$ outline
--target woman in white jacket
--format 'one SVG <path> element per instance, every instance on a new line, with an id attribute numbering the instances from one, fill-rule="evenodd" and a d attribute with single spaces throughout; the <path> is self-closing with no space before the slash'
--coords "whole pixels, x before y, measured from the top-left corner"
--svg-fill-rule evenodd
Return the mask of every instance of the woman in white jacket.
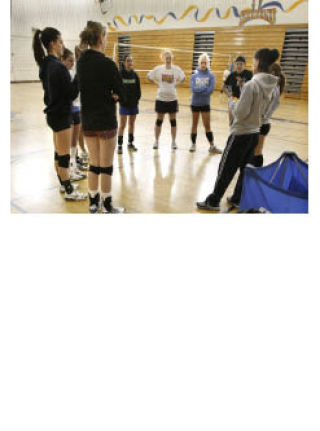
<path id="1" fill-rule="evenodd" d="M 265 48 L 256 52 L 254 59 L 254 75 L 253 79 L 244 85 L 238 102 L 234 102 L 232 97 L 229 97 L 229 109 L 233 117 L 231 128 L 231 132 L 219 166 L 218 175 L 213 192 L 208 196 L 204 202 L 198 202 L 197 205 L 200 210 L 213 211 L 220 211 L 220 202 L 238 169 L 240 169 L 240 175 L 232 197 L 227 201 L 234 206 L 239 205 L 241 198 L 244 169 L 247 164 L 251 161 L 254 155 L 254 151 L 259 142 L 260 130 L 262 124 L 262 120 L 269 108 L 272 100 L 272 95 L 274 90 L 278 84 L 278 78 L 270 74 L 270 67 L 279 57 L 279 51 Z"/>

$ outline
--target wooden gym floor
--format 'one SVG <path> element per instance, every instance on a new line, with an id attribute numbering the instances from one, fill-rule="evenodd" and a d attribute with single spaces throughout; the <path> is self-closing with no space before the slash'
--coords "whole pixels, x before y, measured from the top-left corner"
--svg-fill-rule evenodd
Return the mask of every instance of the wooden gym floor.
<path id="1" fill-rule="evenodd" d="M 115 155 L 114 166 L 113 195 L 115 204 L 124 206 L 128 213 L 175 213 L 179 214 L 196 213 L 195 202 L 203 199 L 212 191 L 221 156 L 213 156 L 208 154 L 208 146 L 201 122 L 198 133 L 198 151 L 194 154 L 189 153 L 191 118 L 189 89 L 179 89 L 180 112 L 178 116 L 178 151 L 172 153 L 169 121 L 165 119 L 159 151 L 153 151 L 155 118 L 154 107 L 156 88 L 147 84 L 142 90 L 143 96 L 136 125 L 135 142 L 140 151 L 134 154 L 128 154 L 126 147 L 123 156 Z M 43 93 L 40 83 L 11 84 L 11 213 L 88 213 L 88 202 L 66 203 L 59 193 L 57 180 L 53 166 L 53 153 L 52 133 L 47 126 L 43 112 Z M 265 146 L 265 163 L 273 162 L 285 151 L 295 151 L 302 160 L 308 159 L 308 101 L 285 98 L 275 114 L 271 131 Z M 212 98 L 212 123 L 216 144 L 223 150 L 229 133 L 226 100 L 219 92 L 215 92 Z M 80 183 L 81 191 L 87 191 L 87 180 Z M 222 203 L 222 210 L 226 209 L 227 192 Z M 235 186 L 233 181 L 229 191 Z"/>

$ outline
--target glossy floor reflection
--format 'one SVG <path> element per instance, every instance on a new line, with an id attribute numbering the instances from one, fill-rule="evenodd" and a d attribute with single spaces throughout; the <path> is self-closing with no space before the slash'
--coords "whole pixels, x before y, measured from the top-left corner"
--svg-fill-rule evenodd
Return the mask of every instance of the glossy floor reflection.
<path id="1" fill-rule="evenodd" d="M 188 89 L 179 89 L 180 111 L 178 117 L 178 150 L 172 153 L 169 121 L 165 119 L 159 150 L 155 152 L 152 148 L 154 142 L 153 133 L 155 119 L 154 102 L 156 91 L 154 87 L 148 85 L 143 88 L 143 98 L 137 123 L 135 144 L 140 149 L 136 154 L 128 153 L 125 144 L 123 156 L 115 156 L 115 167 L 113 193 L 115 203 L 126 207 L 128 213 L 196 213 L 195 202 L 204 198 L 212 190 L 221 156 L 209 155 L 204 129 L 199 125 L 198 150 L 195 154 L 189 153 L 190 143 L 191 112 L 189 106 L 190 94 Z M 88 203 L 66 203 L 59 194 L 57 181 L 53 166 L 53 153 L 52 134 L 46 124 L 42 106 L 43 94 L 40 83 L 11 84 L 11 213 L 88 213 Z M 308 159 L 308 102 L 289 99 L 284 99 L 275 116 L 271 132 L 265 147 L 265 158 L 267 163 L 274 161 L 285 151 L 294 151 L 303 159 Z M 212 99 L 212 126 L 215 136 L 216 144 L 223 149 L 229 133 L 225 97 L 216 92 Z M 87 181 L 82 181 L 81 191 L 87 191 Z M 223 201 L 222 209 L 224 210 L 226 195 Z"/>

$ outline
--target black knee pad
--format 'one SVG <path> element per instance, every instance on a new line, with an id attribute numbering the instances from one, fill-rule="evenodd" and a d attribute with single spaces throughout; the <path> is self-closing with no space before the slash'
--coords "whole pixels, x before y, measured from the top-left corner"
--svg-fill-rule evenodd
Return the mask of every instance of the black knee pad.
<path id="1" fill-rule="evenodd" d="M 70 154 L 65 154 L 67 155 L 58 156 L 58 163 L 60 168 L 64 168 L 68 169 L 70 166 L 70 158 L 71 160 Z"/>
<path id="2" fill-rule="evenodd" d="M 59 156 L 57 152 L 54 153 L 54 158 L 55 162 L 58 162 L 59 160 Z"/>
<path id="3" fill-rule="evenodd" d="M 163 123 L 163 120 L 159 119 L 157 119 L 156 124 L 156 126 L 161 127 Z"/>
<path id="4" fill-rule="evenodd" d="M 170 120 L 171 127 L 173 128 L 177 127 L 177 123 L 176 119 L 171 119 L 173 120 Z"/>
<path id="5" fill-rule="evenodd" d="M 206 135 L 207 139 L 209 142 L 213 142 L 214 138 L 213 132 L 207 132 Z"/>
<path id="6" fill-rule="evenodd" d="M 113 175 L 113 170 L 114 170 L 113 166 L 109 166 L 111 167 L 101 167 L 100 170 L 101 174 L 103 174 L 111 176 Z"/>
<path id="7" fill-rule="evenodd" d="M 99 167 L 94 166 L 90 165 L 89 171 L 92 173 L 97 174 L 95 175 L 100 175 L 101 171 L 101 168 Z"/>

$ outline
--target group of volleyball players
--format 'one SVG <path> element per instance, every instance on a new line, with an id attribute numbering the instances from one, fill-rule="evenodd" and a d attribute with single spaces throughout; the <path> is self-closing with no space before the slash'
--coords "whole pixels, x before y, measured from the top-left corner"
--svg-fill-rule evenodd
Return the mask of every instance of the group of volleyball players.
<path id="1" fill-rule="evenodd" d="M 118 142 L 118 155 L 123 154 L 124 133 L 128 122 L 128 151 L 136 151 L 134 131 L 141 95 L 140 78 L 133 68 L 133 57 L 128 54 L 124 57 L 119 71 L 115 63 L 104 54 L 106 43 L 106 29 L 99 23 L 89 21 L 80 35 L 80 44 L 76 47 L 75 55 L 64 47 L 60 31 L 53 28 L 36 31 L 33 42 L 34 56 L 40 70 L 39 75 L 43 85 L 46 119 L 53 132 L 55 151 L 55 166 L 61 189 L 67 201 L 82 201 L 89 198 L 89 211 L 93 214 L 101 211 L 106 214 L 124 212 L 124 208 L 114 208 L 112 201 L 112 181 L 114 153 Z M 239 205 L 244 167 L 249 161 L 260 167 L 263 163 L 262 153 L 264 137 L 270 132 L 270 117 L 279 104 L 284 85 L 284 79 L 279 65 L 275 63 L 279 56 L 279 51 L 264 49 L 257 52 L 255 57 L 254 76 L 244 69 L 245 58 L 239 57 L 236 62 L 236 71 L 226 78 L 224 89 L 228 95 L 231 133 L 221 161 L 214 191 L 204 202 L 197 204 L 199 209 L 213 211 L 220 210 L 220 200 L 239 167 L 240 175 L 234 195 L 229 201 L 234 205 Z M 176 87 L 183 83 L 186 77 L 181 68 L 173 64 L 173 52 L 165 49 L 162 54 L 163 64 L 149 72 L 148 79 L 159 87 L 155 105 L 156 117 L 154 150 L 159 149 L 159 141 L 165 114 L 169 116 L 172 140 L 171 149 L 177 151 L 177 115 L 179 108 Z M 199 58 L 199 66 L 190 79 L 192 120 L 190 152 L 195 152 L 199 119 L 201 115 L 209 146 L 209 152 L 213 154 L 223 153 L 215 144 L 210 118 L 210 98 L 215 88 L 215 76 L 210 69 L 210 57 L 204 53 Z M 83 171 L 90 160 L 88 176 L 88 194 L 80 193 L 74 182 L 87 178 Z M 119 101 L 120 124 L 118 129 L 116 106 Z M 72 72 L 76 58 L 76 75 Z M 80 158 L 78 154 L 78 142 L 82 152 Z M 85 150 L 84 139 L 89 152 Z"/>

